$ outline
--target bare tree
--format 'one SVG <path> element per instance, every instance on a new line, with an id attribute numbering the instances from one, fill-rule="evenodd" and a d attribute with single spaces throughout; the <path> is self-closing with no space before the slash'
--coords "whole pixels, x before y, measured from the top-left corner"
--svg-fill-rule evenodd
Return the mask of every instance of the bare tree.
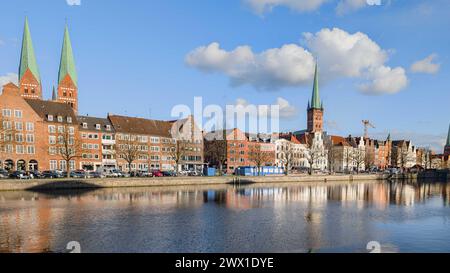
<path id="1" fill-rule="evenodd" d="M 227 159 L 227 142 L 224 140 L 211 140 L 209 141 L 205 141 L 205 160 L 210 163 L 218 166 L 220 175 L 224 174 L 223 173 L 223 167 L 226 163 Z"/>
<path id="2" fill-rule="evenodd" d="M 356 168 L 357 173 L 359 174 L 361 167 L 365 162 L 366 161 L 365 150 L 360 148 L 354 148 L 350 153 L 350 157 Z"/>
<path id="3" fill-rule="evenodd" d="M 285 150 L 281 152 L 283 156 L 282 161 L 285 170 L 285 174 L 286 176 L 290 174 L 289 173 L 294 163 L 295 157 L 295 153 L 294 148 L 292 143 L 288 143 Z"/>
<path id="4" fill-rule="evenodd" d="M 145 153 L 141 147 L 142 143 L 139 142 L 136 136 L 130 135 L 125 135 L 121 134 L 116 140 L 116 146 L 115 144 L 116 152 L 117 156 L 127 162 L 129 173 L 131 173 L 131 167 L 132 163 Z"/>
<path id="5" fill-rule="evenodd" d="M 2 159 L 3 155 L 7 153 L 7 146 L 9 145 L 13 145 L 15 142 L 15 130 L 13 122 L 5 117 L 1 116 L 0 117 L 0 159 Z M 2 167 L 0 164 L 0 168 Z M 3 162 L 3 160 L 0 160 L 1 161 Z"/>
<path id="6" fill-rule="evenodd" d="M 80 138 L 76 135 L 74 127 L 66 124 L 58 126 L 56 137 L 56 143 L 54 146 L 57 152 L 61 159 L 65 161 L 66 165 L 67 174 L 67 178 L 70 178 L 70 162 L 82 156 L 82 152 L 83 148 Z"/>
<path id="7" fill-rule="evenodd" d="M 371 152 L 367 151 L 369 150 L 367 148 L 365 153 L 364 160 L 365 169 L 368 170 L 375 165 L 375 154 Z"/>
<path id="8" fill-rule="evenodd" d="M 309 175 L 312 175 L 313 173 L 313 168 L 316 163 L 318 159 L 324 156 L 323 150 L 317 145 L 316 144 L 313 137 L 309 137 L 308 140 L 308 149 L 307 160 L 309 164 Z"/>
<path id="9" fill-rule="evenodd" d="M 260 174 L 261 167 L 265 165 L 270 163 L 274 157 L 274 155 L 273 151 L 267 151 L 262 148 L 263 144 L 259 143 L 253 143 L 249 145 L 249 150 L 248 157 L 249 161 L 253 162 L 256 166 L 258 170 L 258 177 Z"/>
<path id="10" fill-rule="evenodd" d="M 172 159 L 175 163 L 175 172 L 178 176 L 179 170 L 179 165 L 181 161 L 182 161 L 186 154 L 186 152 L 187 142 L 184 140 L 177 140 L 174 146 L 170 148 L 170 154 L 172 158 Z"/>

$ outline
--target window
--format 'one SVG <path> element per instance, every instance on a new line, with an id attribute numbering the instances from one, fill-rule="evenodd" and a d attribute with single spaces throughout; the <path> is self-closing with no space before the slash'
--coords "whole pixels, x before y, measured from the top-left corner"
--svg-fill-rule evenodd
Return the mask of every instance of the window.
<path id="1" fill-rule="evenodd" d="M 96 126 L 95 124 L 96 130 L 100 130 L 101 129 L 101 125 L 100 124 L 96 124 Z"/>
<path id="2" fill-rule="evenodd" d="M 22 111 L 20 110 L 15 110 L 14 113 L 15 113 L 15 117 L 18 118 L 22 118 Z"/>
<path id="3" fill-rule="evenodd" d="M 56 133 L 56 127 L 53 125 L 49 125 L 48 128 L 49 133 Z"/>
<path id="4" fill-rule="evenodd" d="M 83 123 L 82 126 L 84 129 L 87 129 L 88 127 L 87 123 Z"/>
<path id="5" fill-rule="evenodd" d="M 55 155 L 57 152 L 56 147 L 50 147 L 49 150 L 49 154 L 51 155 Z"/>
<path id="6" fill-rule="evenodd" d="M 30 122 L 27 122 L 26 125 L 26 130 L 31 132 L 34 131 L 34 123 Z"/>
<path id="7" fill-rule="evenodd" d="M 26 142 L 29 143 L 34 143 L 34 135 L 32 134 L 27 134 L 26 137 Z"/>
<path id="8" fill-rule="evenodd" d="M 22 145 L 16 145 L 16 154 L 24 154 L 24 146 Z"/>
<path id="9" fill-rule="evenodd" d="M 159 143 L 160 141 L 161 140 L 157 137 L 151 137 L 151 142 L 154 143 Z"/>
<path id="10" fill-rule="evenodd" d="M 62 160 L 61 159 L 59 163 L 60 165 L 60 170 L 65 171 L 67 170 L 67 166 L 66 161 Z"/>
<path id="11" fill-rule="evenodd" d="M 47 117 L 48 121 L 53 121 L 53 115 L 48 115 Z"/>
<path id="12" fill-rule="evenodd" d="M 13 146 L 12 144 L 8 144 L 6 145 L 5 146 L 5 152 L 8 153 L 13 153 L 13 149 L 14 151 Z"/>
<path id="13" fill-rule="evenodd" d="M 58 122 L 62 123 L 63 121 L 63 117 L 62 116 L 58 116 L 57 118 Z"/>
<path id="14" fill-rule="evenodd" d="M 57 161 L 55 160 L 50 160 L 50 170 L 53 170 L 51 171 L 57 170 Z"/>
<path id="15" fill-rule="evenodd" d="M 17 134 L 15 135 L 16 141 L 16 142 L 21 143 L 22 143 L 24 139 L 23 138 L 23 134 Z"/>
<path id="16" fill-rule="evenodd" d="M 76 161 L 72 160 L 70 161 L 69 162 L 69 166 L 70 170 L 75 170 L 75 162 Z"/>
<path id="17" fill-rule="evenodd" d="M 68 128 L 69 130 L 69 134 L 72 135 L 74 134 L 74 127 L 70 127 Z"/>
<path id="18" fill-rule="evenodd" d="M 5 117 L 11 117 L 11 115 L 12 111 L 9 109 L 3 109 L 2 111 L 2 115 Z"/>
<path id="19" fill-rule="evenodd" d="M 49 136 L 49 144 L 53 145 L 56 144 L 56 136 Z"/>
<path id="20" fill-rule="evenodd" d="M 8 130 L 12 129 L 12 122 L 10 121 L 3 121 L 3 129 Z"/>
<path id="21" fill-rule="evenodd" d="M 58 133 L 60 133 L 60 134 L 65 132 L 65 128 L 62 126 L 58 126 Z"/>
<path id="22" fill-rule="evenodd" d="M 21 122 L 15 122 L 15 129 L 18 131 L 22 131 L 23 129 L 23 123 Z"/>
<path id="23" fill-rule="evenodd" d="M 27 146 L 27 154 L 35 154 L 35 146 Z"/>
<path id="24" fill-rule="evenodd" d="M 106 125 L 106 129 L 107 131 L 111 131 L 111 125 Z"/>
<path id="25" fill-rule="evenodd" d="M 67 123 L 72 123 L 72 117 L 67 117 Z"/>

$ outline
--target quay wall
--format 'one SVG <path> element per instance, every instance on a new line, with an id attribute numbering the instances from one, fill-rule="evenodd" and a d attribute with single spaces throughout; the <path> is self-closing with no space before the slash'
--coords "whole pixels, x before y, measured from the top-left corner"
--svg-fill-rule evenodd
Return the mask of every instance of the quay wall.
<path id="1" fill-rule="evenodd" d="M 115 178 L 93 179 L 53 179 L 31 180 L 0 180 L 0 191 L 41 190 L 76 189 L 99 188 L 145 187 L 183 186 L 200 185 L 248 184 L 255 183 L 265 184 L 284 183 L 316 183 L 339 182 L 372 181 L 383 180 L 387 178 L 385 175 L 319 175 L 315 176 L 277 176 L 255 177 L 232 177 L 228 176 L 218 177 L 180 177 L 146 178 Z"/>

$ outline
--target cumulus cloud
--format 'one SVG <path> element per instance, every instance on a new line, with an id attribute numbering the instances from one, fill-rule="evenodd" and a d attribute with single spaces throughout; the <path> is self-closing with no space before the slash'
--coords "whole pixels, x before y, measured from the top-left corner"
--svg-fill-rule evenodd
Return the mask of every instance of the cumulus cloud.
<path id="1" fill-rule="evenodd" d="M 313 11 L 319 8 L 323 4 L 329 0 L 243 0 L 245 4 L 247 4 L 255 13 L 260 14 L 266 13 L 271 11 L 274 7 L 279 6 L 284 6 L 296 11 L 301 12 Z"/>
<path id="2" fill-rule="evenodd" d="M 66 3 L 71 6 L 80 6 L 81 4 L 81 0 L 66 0 Z"/>
<path id="3" fill-rule="evenodd" d="M 259 108 L 258 109 L 257 114 L 259 116 L 265 116 L 275 118 L 281 118 L 288 119 L 296 116 L 298 112 L 298 111 L 295 107 L 291 105 L 289 101 L 283 98 L 279 97 L 278 97 L 273 105 L 265 105 L 261 107 L 258 107 L 259 105 L 254 105 Z M 235 103 L 235 107 L 236 106 L 248 107 L 250 105 L 248 101 L 242 98 L 238 98 Z M 272 106 L 275 105 L 279 107 L 279 114 L 275 116 L 271 115 L 271 110 L 270 106 Z"/>
<path id="4" fill-rule="evenodd" d="M 294 44 L 285 45 L 280 48 L 270 49 L 260 53 L 254 53 L 249 46 L 240 46 L 230 52 L 220 48 L 220 44 L 215 42 L 205 46 L 200 47 L 190 52 L 186 57 L 186 63 L 192 67 L 208 72 L 219 72 L 224 73 L 229 76 L 233 86 L 246 84 L 250 84 L 259 89 L 277 89 L 282 86 L 294 86 L 308 83 L 313 75 L 314 59 L 310 52 L 299 46 Z"/>
<path id="5" fill-rule="evenodd" d="M 329 29 L 325 28 L 316 33 L 304 33 L 303 38 L 306 48 L 296 44 L 289 44 L 256 53 L 248 46 L 240 46 L 233 50 L 227 51 L 221 48 L 219 43 L 215 42 L 205 46 L 199 47 L 186 55 L 186 63 L 190 66 L 206 72 L 215 72 L 222 73 L 228 76 L 232 85 L 237 86 L 247 84 L 251 85 L 260 90 L 276 90 L 283 87 L 292 86 L 303 86 L 311 84 L 314 74 L 314 55 L 318 57 L 321 79 L 325 81 L 329 81 L 338 78 L 353 78 L 364 82 L 358 84 L 359 90 L 367 94 L 373 94 L 394 93 L 398 92 L 407 86 L 407 77 L 404 69 L 400 67 L 392 68 L 386 65 L 388 58 L 388 53 L 366 35 L 360 32 L 352 34 L 338 28 Z"/>
<path id="6" fill-rule="evenodd" d="M 437 56 L 436 54 L 432 54 L 430 55 L 424 59 L 418 61 L 411 65 L 411 66 L 410 70 L 414 73 L 419 73 L 436 74 L 440 69 L 440 64 L 436 63 L 433 63 L 433 62 Z"/>
<path id="7" fill-rule="evenodd" d="M 2 87 L 7 84 L 11 82 L 17 85 L 18 83 L 18 75 L 14 73 L 8 73 L 8 74 L 1 76 L 0 77 L 0 92 L 2 88 Z"/>
<path id="8" fill-rule="evenodd" d="M 362 8 L 368 6 L 367 0 L 343 0 L 339 2 L 336 8 L 336 13 L 339 15 L 343 15 L 348 13 L 353 12 Z"/>

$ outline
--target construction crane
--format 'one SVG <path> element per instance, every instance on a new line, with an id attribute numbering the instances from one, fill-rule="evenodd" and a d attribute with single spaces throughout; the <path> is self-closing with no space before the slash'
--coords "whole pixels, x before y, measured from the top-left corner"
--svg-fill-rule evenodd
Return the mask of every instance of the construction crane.
<path id="1" fill-rule="evenodd" d="M 368 127 L 373 128 L 377 128 L 368 120 L 363 120 L 362 122 L 364 125 L 364 138 L 369 138 L 368 130 L 370 128 Z"/>

